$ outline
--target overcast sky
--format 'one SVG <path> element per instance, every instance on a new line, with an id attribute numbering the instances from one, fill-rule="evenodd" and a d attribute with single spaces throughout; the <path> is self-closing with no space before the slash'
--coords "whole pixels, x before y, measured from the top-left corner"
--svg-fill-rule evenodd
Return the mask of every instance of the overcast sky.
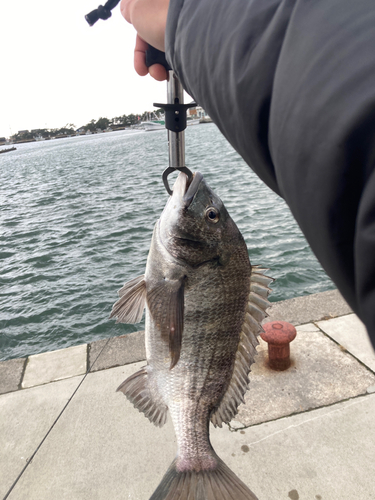
<path id="1" fill-rule="evenodd" d="M 166 83 L 153 81 L 150 76 L 140 78 L 133 69 L 133 57 L 135 30 L 121 16 L 119 6 L 114 9 L 112 17 L 106 21 L 99 21 L 91 28 L 84 19 L 84 15 L 106 2 L 102 0 L 66 0 L 59 2 L 55 0 L 2 0 L 0 15 L 0 73 L 0 136 L 9 136 L 20 130 L 42 128 L 57 128 L 71 122 L 77 127 L 102 117 L 112 118 L 120 115 L 153 110 L 152 102 L 166 102 Z"/>

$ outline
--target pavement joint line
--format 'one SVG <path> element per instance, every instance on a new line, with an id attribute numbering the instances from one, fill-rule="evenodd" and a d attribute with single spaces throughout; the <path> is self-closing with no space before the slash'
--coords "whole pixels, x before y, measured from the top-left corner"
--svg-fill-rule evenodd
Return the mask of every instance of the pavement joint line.
<path id="1" fill-rule="evenodd" d="M 301 415 L 317 411 L 325 408 L 329 408 L 354 400 L 367 398 L 369 396 L 373 396 L 375 393 L 367 393 L 363 394 L 358 394 L 357 396 L 351 397 L 338 401 L 328 404 L 298 412 L 291 413 L 291 414 L 279 417 L 249 425 L 244 425 L 237 421 L 237 423 L 242 425 L 242 427 L 232 427 L 230 423 L 226 424 L 231 432 L 235 433 L 242 430 L 253 428 L 263 425 L 263 424 L 275 422 L 285 419 L 292 418 L 298 415 Z M 306 422 L 309 422 L 316 419 L 311 419 Z M 360 404 L 359 403 L 353 403 L 351 406 L 355 404 Z M 235 422 L 236 417 L 232 418 Z M 339 409 L 332 411 L 341 411 Z M 295 425 L 290 427 L 296 427 Z"/>
<path id="2" fill-rule="evenodd" d="M 334 413 L 342 411 L 342 408 L 336 408 L 329 412 L 322 415 L 318 415 L 312 418 L 303 421 L 297 424 L 292 424 L 280 430 L 270 434 L 257 441 L 251 443 L 247 443 L 249 447 L 250 447 L 278 434 L 282 433 L 290 429 L 299 427 L 303 425 L 308 424 L 313 421 L 332 415 Z M 363 403 L 365 401 L 356 401 L 363 398 L 369 394 L 365 395 L 361 395 L 354 398 L 350 398 L 346 400 L 341 401 L 331 405 L 326 405 L 321 407 L 308 410 L 304 412 L 297 413 L 276 419 L 271 421 L 275 421 L 289 418 L 299 414 L 305 413 L 309 413 L 313 411 L 317 411 L 324 408 L 328 408 L 339 405 L 340 403 L 344 403 L 353 400 L 352 404 L 346 406 L 346 408 L 359 404 Z M 252 426 L 244 427 L 243 429 L 257 426 L 262 424 L 256 424 Z M 268 421 L 262 423 L 268 423 Z M 235 429 L 238 430 L 243 430 L 241 429 Z"/>
<path id="3" fill-rule="evenodd" d="M 18 385 L 18 390 L 22 390 L 23 389 L 22 385 L 24 377 L 26 370 L 27 365 L 29 361 L 29 357 L 28 356 L 25 360 L 21 374 L 20 381 Z"/>
<path id="4" fill-rule="evenodd" d="M 89 372 L 86 372 L 82 379 L 68 400 L 59 414 L 56 418 L 35 450 L 27 461 L 25 465 L 17 477 L 4 497 L 3 500 L 7 499 L 28 467 L 32 462 L 37 453 L 49 435 L 56 424 L 75 395 L 79 389 Z"/>
<path id="5" fill-rule="evenodd" d="M 86 375 L 90 373 L 95 364 L 106 348 L 114 337 L 108 337 L 108 338 L 106 342 L 95 359 L 91 366 L 89 364 L 89 353 L 91 344 L 87 344 L 87 352 L 86 350 L 87 356 L 87 370 Z"/>
<path id="6" fill-rule="evenodd" d="M 84 382 L 89 373 L 104 350 L 108 345 L 110 341 L 113 337 L 109 337 L 101 350 L 95 359 L 91 367 L 87 366 L 86 373 L 82 377 L 82 378 L 70 397 L 67 402 L 50 427 L 31 456 L 27 461 L 25 465 L 17 477 L 4 497 L 3 500 L 7 499 L 28 467 L 32 462 L 37 453 L 59 420 L 74 397 Z M 25 366 L 28 360 L 27 357 L 25 364 Z M 41 385 L 46 385 L 45 383 Z"/>
<path id="7" fill-rule="evenodd" d="M 91 345 L 89 342 L 86 346 L 86 369 L 87 371 L 91 371 L 90 360 L 90 355 Z M 102 350 L 100 353 L 101 354 Z"/>
<path id="8" fill-rule="evenodd" d="M 352 311 L 345 313 L 338 316 L 330 316 L 330 315 L 322 317 L 322 318 L 314 320 L 312 320 L 304 324 L 314 323 L 315 325 L 315 322 L 326 321 L 334 319 L 338 317 L 346 317 L 356 313 Z M 303 325 L 299 325 L 297 326 L 301 326 Z"/>
<path id="9" fill-rule="evenodd" d="M 356 356 L 350 351 L 342 345 L 334 338 L 328 334 L 328 333 L 321 329 L 319 325 L 317 323 L 321 321 L 322 320 L 318 320 L 316 321 L 312 321 L 312 324 L 318 328 L 321 333 L 331 341 L 335 343 L 341 350 L 349 355 L 353 358 L 361 365 L 367 369 L 371 374 L 375 374 L 375 370 L 373 370 L 360 359 Z M 340 317 L 348 316 L 353 313 L 349 313 L 348 315 L 343 315 Z M 329 319 L 333 319 L 335 318 L 331 318 Z"/>

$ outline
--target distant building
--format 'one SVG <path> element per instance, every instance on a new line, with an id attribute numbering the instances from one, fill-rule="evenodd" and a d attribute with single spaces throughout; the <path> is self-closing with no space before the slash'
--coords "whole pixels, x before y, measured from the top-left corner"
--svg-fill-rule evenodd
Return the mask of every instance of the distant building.
<path id="1" fill-rule="evenodd" d="M 0 145 L 3 145 L 7 143 L 6 138 L 4 137 L 0 137 Z"/>
<path id="2" fill-rule="evenodd" d="M 21 135 L 19 136 L 27 134 L 30 132 L 27 130 L 20 130 L 22 131 L 18 131 L 17 135 Z"/>
<path id="3" fill-rule="evenodd" d="M 202 118 L 207 116 L 207 114 L 204 109 L 200 106 L 198 106 L 194 108 L 189 108 L 187 112 L 188 116 L 189 116 L 196 119 L 198 118 Z"/>

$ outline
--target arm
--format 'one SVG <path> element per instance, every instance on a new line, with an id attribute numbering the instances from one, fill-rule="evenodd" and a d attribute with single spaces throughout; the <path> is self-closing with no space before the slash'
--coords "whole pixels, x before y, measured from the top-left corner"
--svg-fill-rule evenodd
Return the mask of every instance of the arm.
<path id="1" fill-rule="evenodd" d="M 165 47 L 167 59 L 187 91 L 205 108 L 226 138 L 264 182 L 285 199 L 319 261 L 354 310 L 365 323 L 375 343 L 375 60 L 374 42 L 375 6 L 373 0 L 312 2 L 304 0 L 233 0 L 229 2 L 210 0 L 171 0 L 166 26 Z"/>

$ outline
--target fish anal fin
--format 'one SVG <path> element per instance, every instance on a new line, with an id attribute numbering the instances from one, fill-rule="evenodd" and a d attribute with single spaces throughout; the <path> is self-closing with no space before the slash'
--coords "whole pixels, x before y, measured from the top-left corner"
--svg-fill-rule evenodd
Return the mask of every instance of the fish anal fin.
<path id="1" fill-rule="evenodd" d="M 184 278 L 177 280 L 173 280 L 165 278 L 157 283 L 148 290 L 147 295 L 147 301 L 150 313 L 154 320 L 159 326 L 162 338 L 169 343 L 169 348 L 171 360 L 170 370 L 176 365 L 180 357 L 184 320 Z"/>
<path id="2" fill-rule="evenodd" d="M 148 373 L 146 367 L 145 367 L 140 370 L 129 377 L 118 387 L 117 391 L 123 393 L 129 401 L 153 423 L 157 426 L 161 427 L 165 424 L 167 416 L 167 406 L 156 398 L 151 395 L 149 384 Z"/>
<path id="3" fill-rule="evenodd" d="M 144 275 L 142 275 L 126 283 L 118 292 L 120 298 L 113 306 L 110 318 L 115 317 L 117 318 L 117 323 L 137 323 L 141 321 L 145 306 L 146 296 L 146 283 Z"/>
<path id="4" fill-rule="evenodd" d="M 219 457 L 215 456 L 217 466 L 208 470 L 190 470 L 178 471 L 178 458 L 174 460 L 164 476 L 161 482 L 149 500 L 216 500 L 220 499 L 231 500 L 258 500 L 256 496 L 250 490 Z"/>

